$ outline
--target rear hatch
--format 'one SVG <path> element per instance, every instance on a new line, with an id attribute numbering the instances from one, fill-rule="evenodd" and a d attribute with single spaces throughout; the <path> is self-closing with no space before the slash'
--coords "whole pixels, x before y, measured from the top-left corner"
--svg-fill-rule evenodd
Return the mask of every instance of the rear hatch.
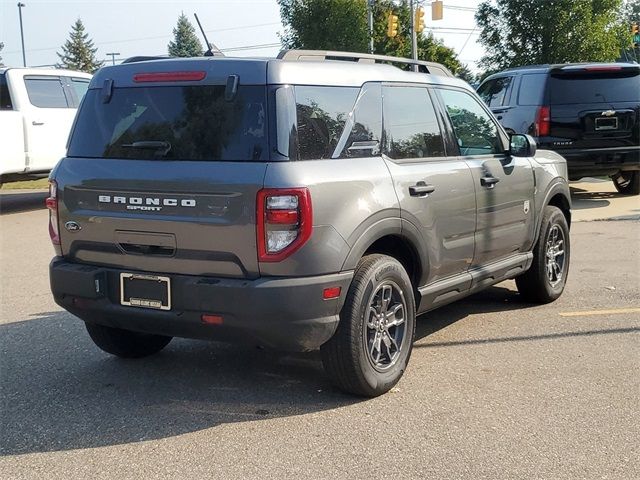
<path id="1" fill-rule="evenodd" d="M 241 61 L 202 60 L 184 63 L 179 61 L 147 62 L 104 69 L 92 83 L 79 111 L 69 144 L 68 155 L 54 172 L 58 184 L 60 237 L 63 256 L 72 261 L 141 271 L 251 278 L 259 276 L 256 248 L 256 194 L 262 187 L 269 153 L 266 104 L 266 65 L 255 61 L 250 72 L 244 64 L 242 78 L 250 81 L 239 83 L 235 68 Z"/>
<path id="2" fill-rule="evenodd" d="M 547 86 L 547 96 L 550 113 L 550 139 L 544 139 L 553 142 L 552 147 L 557 150 L 564 148 L 600 148 L 638 146 L 640 125 L 640 65 L 609 65 L 577 66 L 559 68 L 551 71 Z"/>

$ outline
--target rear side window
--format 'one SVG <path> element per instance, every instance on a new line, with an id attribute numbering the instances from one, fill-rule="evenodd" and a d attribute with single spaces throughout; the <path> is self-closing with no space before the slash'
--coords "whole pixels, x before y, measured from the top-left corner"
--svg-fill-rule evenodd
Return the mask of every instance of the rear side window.
<path id="1" fill-rule="evenodd" d="M 2 73 L 0 76 L 0 110 L 12 110 L 13 108 L 12 102 L 6 78 L 6 74 Z"/>
<path id="2" fill-rule="evenodd" d="M 31 76 L 24 79 L 28 95 L 31 104 L 40 108 L 68 108 L 68 104 L 60 77 L 46 76 Z"/>
<path id="3" fill-rule="evenodd" d="M 628 102 L 640 100 L 640 76 L 636 70 L 629 73 L 623 72 L 601 72 L 552 75 L 550 79 L 548 88 L 550 104 L 555 105 L 593 103 Z"/>
<path id="4" fill-rule="evenodd" d="M 488 106 L 492 107 L 503 106 L 506 102 L 506 96 L 513 77 L 503 77 L 490 80 L 481 85 L 478 90 L 477 93 Z"/>
<path id="5" fill-rule="evenodd" d="M 443 139 L 432 103 L 427 89 L 423 87 L 383 87 L 385 153 L 392 159 L 439 157 L 445 156 Z"/>
<path id="6" fill-rule="evenodd" d="M 264 86 L 240 86 L 234 100 L 225 100 L 225 86 L 200 86 L 135 87 L 114 89 L 110 101 L 104 104 L 99 89 L 88 90 L 79 112 L 69 146 L 68 156 L 75 157 L 136 159 L 206 160 L 211 161 L 260 161 L 268 158 L 268 144 L 266 116 L 266 95 Z"/>
<path id="7" fill-rule="evenodd" d="M 439 90 L 443 100 L 460 148 L 461 155 L 477 155 L 502 153 L 503 148 L 496 124 L 478 101 L 471 95 L 462 91 L 442 89 Z"/>
<path id="8" fill-rule="evenodd" d="M 78 105 L 86 93 L 88 89 L 90 81 L 87 79 L 75 78 L 71 78 L 71 85 L 74 91 Z"/>
<path id="9" fill-rule="evenodd" d="M 537 74 L 526 74 L 521 76 L 520 86 L 518 96 L 518 105 L 525 106 L 537 106 L 543 104 L 543 94 L 545 82 L 548 74 L 542 73 Z"/>
<path id="10" fill-rule="evenodd" d="M 347 118 L 353 107 L 358 96 L 359 88 L 340 87 L 295 86 L 296 107 L 299 151 L 299 159 L 303 160 L 332 158 L 346 123 Z"/>

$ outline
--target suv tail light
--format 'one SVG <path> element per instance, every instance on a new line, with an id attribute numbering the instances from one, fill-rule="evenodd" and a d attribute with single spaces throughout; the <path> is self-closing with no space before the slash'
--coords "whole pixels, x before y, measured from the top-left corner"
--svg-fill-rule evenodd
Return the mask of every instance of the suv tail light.
<path id="1" fill-rule="evenodd" d="M 49 211 L 49 234 L 53 245 L 60 245 L 60 241 L 58 223 L 58 208 L 57 183 L 53 180 L 49 180 L 49 197 L 45 201 L 46 206 Z"/>
<path id="2" fill-rule="evenodd" d="M 550 106 L 542 106 L 537 109 L 535 124 L 535 136 L 538 137 L 548 136 L 550 132 Z"/>
<path id="3" fill-rule="evenodd" d="M 310 193 L 307 188 L 293 188 L 289 189 L 261 189 L 257 195 L 257 236 L 258 258 L 260 262 L 277 262 L 286 258 L 299 249 L 310 238 L 312 230 L 312 210 Z"/>

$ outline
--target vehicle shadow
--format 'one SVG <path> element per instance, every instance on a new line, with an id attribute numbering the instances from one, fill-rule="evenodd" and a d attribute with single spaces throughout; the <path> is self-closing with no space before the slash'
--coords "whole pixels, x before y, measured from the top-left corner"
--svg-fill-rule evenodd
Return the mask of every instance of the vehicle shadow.
<path id="1" fill-rule="evenodd" d="M 0 326 L 1 380 L 0 455 L 7 455 L 89 448 L 165 438 L 210 428 L 223 424 L 298 415 L 338 408 L 366 400 L 342 393 L 331 386 L 324 374 L 318 353 L 284 354 L 250 347 L 191 340 L 174 339 L 165 350 L 152 357 L 138 360 L 121 360 L 103 353 L 91 343 L 82 323 L 65 312 L 40 313 L 35 318 Z M 511 311 L 530 306 L 519 301 L 516 291 L 501 287 L 493 287 L 469 298 L 420 317 L 417 326 L 417 339 L 422 339 L 473 313 Z"/>
<path id="2" fill-rule="evenodd" d="M 606 207 L 610 205 L 610 200 L 613 199 L 626 197 L 626 196 L 617 192 L 607 191 L 602 191 L 598 192 L 590 191 L 574 186 L 570 186 L 570 190 L 572 199 L 572 208 L 578 210 L 585 209 Z"/>
<path id="3" fill-rule="evenodd" d="M 43 313 L 38 318 L 0 326 L 1 380 L 0 455 L 8 455 L 87 448 L 164 438 L 214 427 L 222 424 L 302 414 L 336 408 L 364 400 L 344 394 L 331 387 L 323 372 L 318 354 L 281 354 L 255 348 L 200 341 L 176 339 L 164 350 L 155 356 L 138 360 L 121 360 L 101 352 L 91 343 L 82 323 L 65 312 Z"/>
<path id="4" fill-rule="evenodd" d="M 17 213 L 26 211 L 44 209 L 45 207 L 45 200 L 48 194 L 47 191 L 37 190 L 32 192 L 10 193 L 12 191 L 4 191 L 0 190 L 0 214 Z"/>

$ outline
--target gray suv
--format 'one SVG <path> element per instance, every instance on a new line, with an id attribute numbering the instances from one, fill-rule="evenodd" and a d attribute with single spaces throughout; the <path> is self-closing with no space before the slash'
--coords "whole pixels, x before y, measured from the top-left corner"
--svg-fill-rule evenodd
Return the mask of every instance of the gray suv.
<path id="1" fill-rule="evenodd" d="M 78 112 L 65 156 L 50 175 L 49 230 L 56 254 L 49 268 L 54 301 L 84 321 L 90 336 L 100 349 L 120 357 L 135 358 L 155 354 L 168 344 L 173 336 L 247 342 L 290 351 L 320 350 L 326 371 L 338 387 L 356 394 L 376 397 L 392 388 L 404 372 L 412 349 L 417 315 L 513 277 L 524 300 L 550 303 L 562 294 L 569 267 L 570 200 L 565 160 L 555 152 L 539 151 L 529 135 L 508 135 L 470 87 L 437 64 L 417 61 L 410 72 L 387 63 L 408 60 L 338 52 L 288 51 L 273 59 L 204 58 L 145 61 L 103 68 L 94 77 Z"/>

